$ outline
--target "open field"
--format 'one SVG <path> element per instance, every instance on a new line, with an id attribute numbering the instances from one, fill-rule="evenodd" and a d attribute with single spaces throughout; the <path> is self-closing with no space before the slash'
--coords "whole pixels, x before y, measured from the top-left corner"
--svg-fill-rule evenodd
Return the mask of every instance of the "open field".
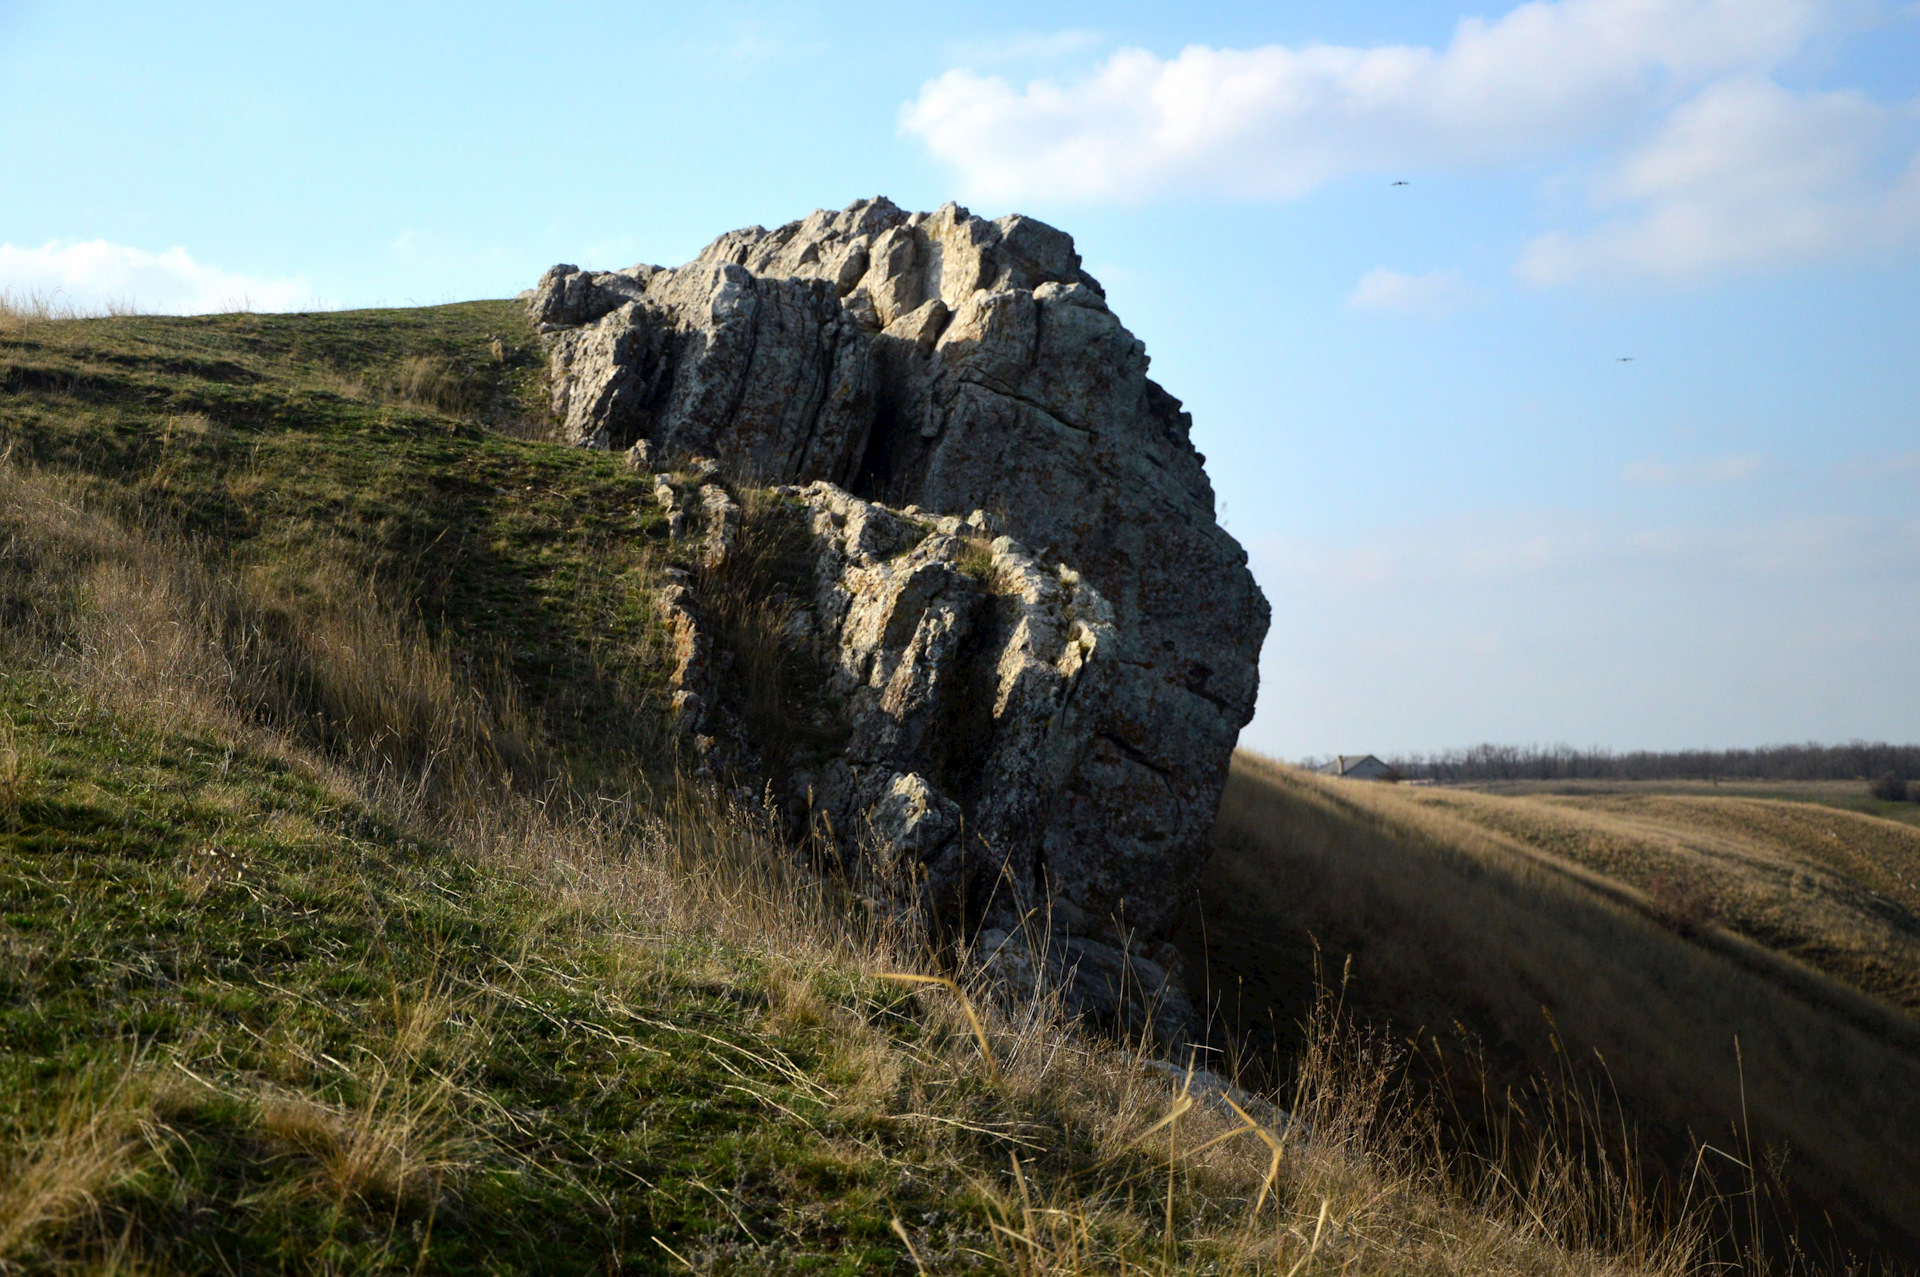
<path id="1" fill-rule="evenodd" d="M 1920 802 L 1894 802 L 1873 797 L 1868 782 L 1860 780 L 1721 780 L 1715 781 L 1618 781 L 1598 780 L 1470 782 L 1448 788 L 1514 796 L 1554 796 L 1575 799 L 1613 795 L 1630 796 L 1669 795 L 1679 797 L 1736 797 L 1810 804 L 1884 818 L 1920 828 Z"/>
<path id="2" fill-rule="evenodd" d="M 1046 996 L 1009 1006 L 887 977 L 930 974 L 924 948 L 725 799 L 680 777 L 661 715 L 662 649 L 649 598 L 675 554 L 644 482 L 611 457 L 546 446 L 533 338 L 511 303 L 478 303 L 416 311 L 188 319 L 0 319 L 0 1267 L 9 1272 L 446 1272 L 1516 1274 L 1706 1273 L 1706 1216 L 1658 1214 L 1630 1178 L 1596 1173 L 1574 1144 L 1540 1144 L 1518 1182 L 1438 1147 L 1434 1114 L 1394 1084 L 1393 1047 L 1323 1016 L 1303 1038 L 1266 1126 L 1186 1095 L 1129 1049 L 1065 1025 Z"/>
<path id="3" fill-rule="evenodd" d="M 1606 1080 L 1670 1161 L 1691 1151 L 1686 1133 L 1719 1143 L 1749 1122 L 1755 1142 L 1791 1150 L 1784 1177 L 1796 1196 L 1862 1236 L 1913 1236 L 1920 1193 L 1920 1019 L 1920 832 L 1901 824 L 1805 801 L 1704 795 L 1683 787 L 1563 786 L 1501 794 L 1332 780 L 1244 754 L 1237 758 L 1216 838 L 1217 851 L 1191 947 L 1207 947 L 1204 981 L 1228 1017 L 1286 1027 L 1312 996 L 1315 959 L 1337 971 L 1352 957 L 1349 1006 L 1404 1033 L 1479 1038 L 1510 1071 L 1603 1060 Z"/>
<path id="4" fill-rule="evenodd" d="M 1719 793 L 1621 786 L 1577 792 L 1534 793 L 1521 802 L 1445 788 L 1407 790 L 1404 797 L 1422 811 L 1445 813 L 1638 890 L 1657 908 L 1692 928 L 1717 927 L 1765 946 L 1914 1013 L 1920 1013 L 1920 829 L 1832 805 L 1826 785 L 1816 782 L 1818 797 L 1731 796 Z M 1754 787 L 1758 793 L 1778 794 L 1781 787 Z"/>

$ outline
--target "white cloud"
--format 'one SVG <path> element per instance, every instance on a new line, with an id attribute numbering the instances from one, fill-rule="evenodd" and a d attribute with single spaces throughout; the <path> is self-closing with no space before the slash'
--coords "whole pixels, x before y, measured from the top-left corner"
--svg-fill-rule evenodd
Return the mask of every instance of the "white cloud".
<path id="1" fill-rule="evenodd" d="M 1828 18 L 1817 0 L 1533 0 L 1494 22 L 1462 20 L 1449 47 L 1276 45 L 1240 50 L 1191 46 L 1169 60 L 1139 48 L 1116 51 L 1090 77 L 1065 85 L 1039 78 L 1018 90 L 1005 79 L 958 67 L 927 83 L 901 113 L 901 128 L 959 171 L 968 187 L 985 197 L 1133 198 L 1169 191 L 1291 198 L 1347 174 L 1415 167 L 1482 166 L 1548 155 L 1620 136 L 1719 75 L 1769 70 L 1801 48 Z"/>
<path id="2" fill-rule="evenodd" d="M 1005 203 L 1028 198 L 1135 201 L 1165 194 L 1287 200 L 1351 175 L 1427 172 L 1505 173 L 1592 195 L 1591 216 L 1534 238 L 1515 263 L 1518 275 L 1540 285 L 1615 279 L 1684 280 L 1920 244 L 1920 101 L 1889 106 L 1852 91 L 1792 91 L 1771 78 L 1789 61 L 1818 51 L 1818 39 L 1854 27 L 1872 9 L 1854 0 L 1530 0 L 1495 20 L 1463 19 L 1446 47 L 1297 45 L 1233 49 L 1191 46 L 1171 57 L 1122 48 L 1080 79 L 1016 82 L 965 63 L 928 82 L 900 111 L 900 128 L 952 168 L 972 195 Z"/>
<path id="3" fill-rule="evenodd" d="M 1878 480 L 1903 478 L 1907 476 L 1920 476 L 1920 449 L 1897 454 L 1853 458 L 1838 465 L 1835 470 L 1839 476 L 1848 480 Z"/>
<path id="4" fill-rule="evenodd" d="M 1627 275 L 1682 279 L 1717 271 L 1788 263 L 1920 242 L 1920 149 L 1916 149 L 1914 112 L 1888 109 L 1849 92 L 1795 93 L 1757 75 L 1713 83 L 1674 111 L 1650 140 L 1615 163 L 1594 187 L 1598 202 L 1630 211 L 1584 234 L 1550 233 L 1530 243 L 1517 265 L 1522 276 L 1541 284 Z"/>
<path id="5" fill-rule="evenodd" d="M 1450 314 L 1470 300 L 1470 291 L 1456 272 L 1444 270 L 1418 275 L 1403 274 L 1386 268 L 1376 268 L 1363 276 L 1346 300 L 1346 306 L 1351 310 L 1434 317 Z"/>
<path id="6" fill-rule="evenodd" d="M 100 240 L 84 241 L 53 241 L 36 248 L 0 244 L 0 290 L 17 296 L 39 295 L 83 313 L 115 307 L 149 312 L 195 314 L 243 309 L 284 310 L 312 304 L 309 288 L 303 279 L 270 279 L 224 271 L 195 261 L 183 248 L 175 247 L 159 253 Z"/>
<path id="7" fill-rule="evenodd" d="M 1767 467 L 1766 458 L 1755 455 L 1730 455 L 1721 457 L 1678 463 L 1650 460 L 1630 464 L 1622 470 L 1622 478 L 1629 483 L 1641 486 L 1669 486 L 1736 483 L 1754 477 Z"/>

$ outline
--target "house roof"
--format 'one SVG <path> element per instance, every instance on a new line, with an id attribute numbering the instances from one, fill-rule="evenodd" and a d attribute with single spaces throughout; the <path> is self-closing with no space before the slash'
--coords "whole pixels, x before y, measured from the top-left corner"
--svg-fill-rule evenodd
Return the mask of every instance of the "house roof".
<path id="1" fill-rule="evenodd" d="M 1372 754 L 1350 755 L 1336 755 L 1335 760 L 1320 769 L 1323 773 L 1338 776 L 1345 776 L 1360 772 L 1373 772 L 1382 773 L 1392 770 L 1389 766 Z"/>

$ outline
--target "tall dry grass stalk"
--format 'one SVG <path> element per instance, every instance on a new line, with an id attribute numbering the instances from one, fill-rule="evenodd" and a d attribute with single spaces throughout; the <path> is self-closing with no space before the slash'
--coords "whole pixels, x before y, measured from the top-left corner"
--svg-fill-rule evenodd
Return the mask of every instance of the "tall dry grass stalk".
<path id="1" fill-rule="evenodd" d="M 2 289 L 0 293 L 0 331 L 77 320 L 145 314 L 129 301 L 111 300 L 99 306 L 84 306 L 71 301 L 57 289 Z"/>
<path id="2" fill-rule="evenodd" d="M 457 415 L 472 413 L 481 405 L 490 386 L 489 377 L 477 370 L 459 367 L 439 356 L 415 355 L 402 360 L 386 377 L 383 387 L 394 397 L 446 413 Z"/>
<path id="3" fill-rule="evenodd" d="M 9 719 L 0 720 L 0 828 L 11 828 L 21 806 L 32 795 L 34 788 L 34 758 L 20 747 L 13 722 Z"/>
<path id="4" fill-rule="evenodd" d="M 302 1094 L 268 1094 L 257 1101 L 260 1131 L 311 1162 L 317 1189 L 339 1211 L 351 1203 L 409 1203 L 434 1199 L 444 1181 L 468 1164 L 462 1144 L 454 1135 L 455 1087 L 439 1079 L 414 1084 L 382 1062 L 369 1067 L 356 1080 L 364 1092 L 359 1102 L 349 1105 L 329 1103 Z"/>
<path id="5" fill-rule="evenodd" d="M 106 706 L 145 718 L 247 736 L 326 767 L 369 800 L 542 887 L 549 908 L 656 936 L 712 936 L 758 958 L 775 977 L 770 1017 L 829 1024 L 831 1086 L 769 1051 L 766 1064 L 838 1108 L 927 1129 L 929 1151 L 993 1207 L 990 1262 L 1035 1277 L 1102 1272 L 1195 1273 L 1694 1273 L 1705 1251 L 1693 1221 L 1655 1229 L 1630 1179 L 1595 1182 L 1580 1148 L 1542 1146 L 1530 1170 L 1496 1191 L 1435 1137 L 1435 1115 L 1402 1089 L 1398 1050 L 1323 1006 L 1278 1108 L 1251 1114 L 1143 1068 L 1145 1050 L 1080 1034 L 1047 995 L 1010 1005 L 989 990 L 935 969 L 912 927 L 793 851 L 777 816 L 688 780 L 656 793 L 581 796 L 540 770 L 537 726 L 442 644 L 341 571 L 315 563 L 300 589 L 213 563 L 181 540 L 111 515 L 59 477 L 0 466 L 0 607 L 16 647 Z M 359 1105 L 266 1095 L 259 1102 L 260 1128 L 303 1157 L 338 1200 L 422 1196 L 463 1164 L 448 1118 L 466 1099 L 452 1084 L 424 1085 L 407 1062 L 446 1016 L 445 999 L 428 989 L 395 1006 L 392 1043 L 358 1080 Z M 72 1218 L 140 1160 L 124 1126 L 77 1115 L 13 1176 L 6 1237 Z M 811 992 L 825 972 L 915 977 L 926 1035 L 903 1043 L 874 1016 Z M 651 943 L 637 940 L 606 996 L 643 998 Z M 964 1267 L 969 1255 L 935 1253 L 903 1223 L 897 1229 L 926 1272 Z M 998 1141 L 1014 1153 L 1004 1169 L 980 1159 L 961 1139 Z"/>

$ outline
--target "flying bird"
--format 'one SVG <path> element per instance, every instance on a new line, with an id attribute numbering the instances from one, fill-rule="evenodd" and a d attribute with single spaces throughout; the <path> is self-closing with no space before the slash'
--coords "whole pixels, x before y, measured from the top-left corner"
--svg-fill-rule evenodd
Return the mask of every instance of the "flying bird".
<path id="1" fill-rule="evenodd" d="M 1624 357 L 1618 357 L 1617 362 L 1633 362 L 1635 357 L 1628 356 Z"/>
<path id="2" fill-rule="evenodd" d="M 1391 185 L 1396 187 L 1401 186 L 1407 186 L 1411 184 L 1408 181 L 1402 180 L 1396 180 Z"/>

